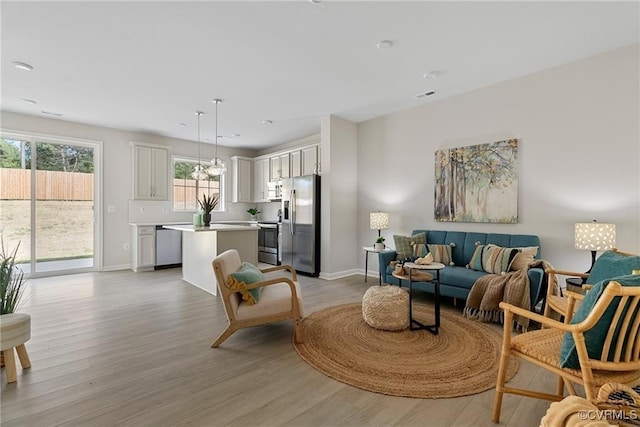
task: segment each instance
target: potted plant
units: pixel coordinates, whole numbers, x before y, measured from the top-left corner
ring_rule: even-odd
[[[19,246],[19,243],[13,251],[5,251],[4,240],[0,234],[0,316],[13,316],[21,301],[26,281],[24,278],[24,274],[15,264],[16,257]],[[4,366],[4,357],[0,361],[0,366]]]
[[[374,249],[379,250],[383,250],[385,247],[385,243],[384,245],[385,238],[382,236],[378,236],[375,243],[374,244]]]
[[[211,213],[215,208],[218,204],[220,198],[209,195],[203,194],[202,200],[197,200],[203,212],[203,218],[204,226],[210,226],[211,218]]]
[[[255,208],[251,208],[247,209],[247,211],[251,216],[251,221],[257,221],[257,214],[261,213],[260,212],[257,207],[253,207]]]

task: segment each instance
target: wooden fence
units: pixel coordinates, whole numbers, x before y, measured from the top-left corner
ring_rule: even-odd
[[[38,170],[36,173],[36,200],[93,200],[93,179],[94,175],[90,173],[85,173],[54,171],[42,171]],[[27,169],[0,168],[0,199],[5,200],[29,200],[31,196],[31,171]]]

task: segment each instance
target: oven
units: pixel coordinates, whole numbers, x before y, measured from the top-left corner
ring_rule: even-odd
[[[258,224],[259,228],[258,235],[258,261],[274,265],[279,265],[279,228],[280,224],[276,223],[261,223]]]

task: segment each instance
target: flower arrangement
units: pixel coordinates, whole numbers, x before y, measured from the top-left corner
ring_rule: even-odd
[[[203,196],[202,201],[198,199],[198,203],[200,206],[204,214],[211,214],[211,213],[215,208],[218,204],[219,200],[219,198],[214,196],[208,196],[204,193]]]
[[[15,266],[15,260],[19,246],[19,243],[14,250],[7,252],[5,249],[3,240],[0,235],[0,314],[9,314],[14,313],[20,303],[23,294],[25,282],[24,273],[19,268]]]
[[[248,208],[246,212],[253,216],[254,216],[260,213],[260,212],[257,207],[253,207],[255,208]]]

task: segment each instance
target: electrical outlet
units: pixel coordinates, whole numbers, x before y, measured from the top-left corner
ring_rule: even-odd
[[[144,213],[145,212],[145,208],[144,207],[140,207],[139,209],[141,213]]]
[[[107,212],[110,213],[115,213],[116,211],[116,206],[112,205],[108,205],[107,208]]]
[[[130,244],[128,243],[124,243],[123,247],[124,251],[129,251],[130,249]]]

